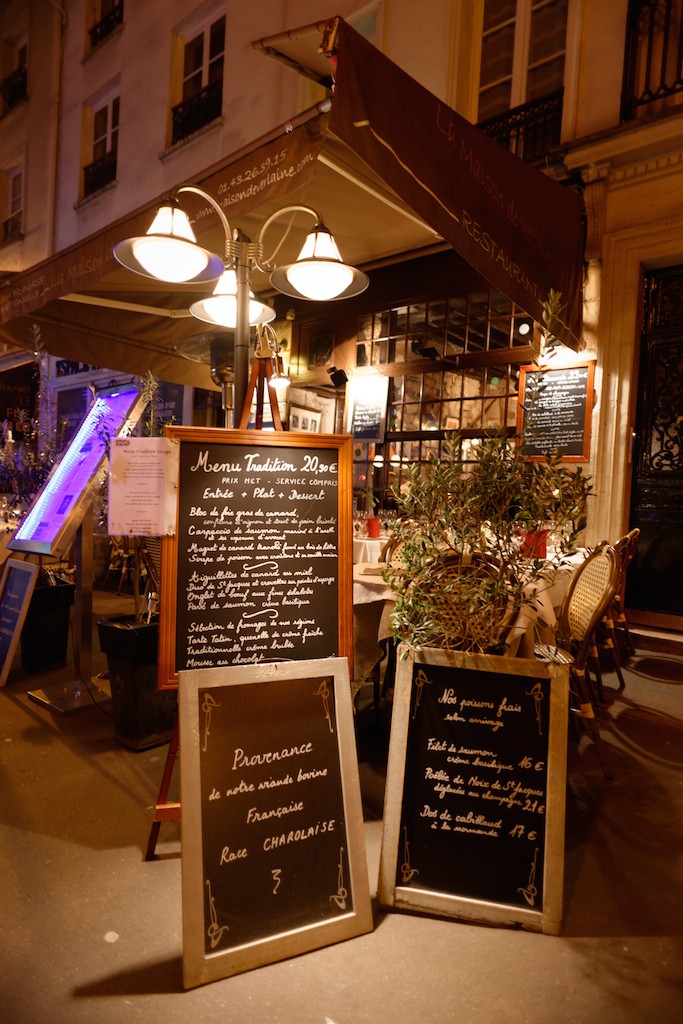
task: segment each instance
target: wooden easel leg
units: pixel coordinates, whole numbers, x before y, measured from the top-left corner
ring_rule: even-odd
[[[179,727],[177,717],[170,742],[165,765],[154,814],[153,822],[151,827],[145,857],[145,861],[154,860],[160,826],[163,821],[180,820],[180,803],[168,803],[167,798],[179,743]]]

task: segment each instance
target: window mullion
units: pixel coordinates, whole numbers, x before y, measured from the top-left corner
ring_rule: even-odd
[[[526,90],[527,72],[529,60],[531,23],[531,8],[532,0],[517,0],[511,95],[511,109],[526,102]]]

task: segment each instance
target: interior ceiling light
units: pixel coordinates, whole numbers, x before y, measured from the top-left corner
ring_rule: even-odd
[[[237,321],[237,277],[234,269],[226,268],[219,279],[211,296],[193,303],[190,307],[191,314],[198,319],[211,324],[235,329]],[[275,318],[276,313],[273,308],[259,301],[250,290],[249,295],[249,325],[268,323]]]
[[[191,282],[198,283],[215,280],[223,272],[223,262],[218,256],[198,244],[186,213],[179,208],[177,199],[170,198],[158,210],[151,225],[146,234],[121,241],[112,248],[114,256],[120,264],[138,274],[171,283]]]

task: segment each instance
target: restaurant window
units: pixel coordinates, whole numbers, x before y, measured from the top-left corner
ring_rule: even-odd
[[[27,97],[28,40],[25,34],[15,40],[5,40],[4,45],[3,77],[0,83],[0,94],[2,98],[2,114],[6,114]]]
[[[172,107],[172,145],[180,141],[221,116],[222,105],[226,19],[223,15],[208,22],[197,30],[192,28],[186,36],[182,36],[182,71],[180,87],[181,101]]]
[[[24,174],[22,169],[17,168],[4,172],[0,177],[0,187],[2,191],[2,208],[3,212],[2,227],[2,241],[7,243],[19,240],[23,237]]]
[[[91,50],[95,49],[123,23],[124,9],[124,0],[98,0],[92,5],[91,20],[92,24],[88,31],[90,46]]]
[[[485,0],[479,92],[478,117],[479,126],[523,158],[529,160],[537,159],[560,140],[568,0]]]
[[[88,197],[116,180],[120,98],[116,96],[94,109],[90,109],[92,128],[91,161],[83,167],[83,196]]]
[[[356,360],[360,366],[381,368],[390,378],[384,445],[354,443],[354,489],[358,495],[366,489],[368,478],[377,496],[386,503],[391,486],[402,487],[407,481],[408,467],[415,462],[426,466],[430,459],[440,459],[445,438],[454,433],[459,434],[464,461],[473,461],[475,447],[488,432],[499,430],[515,434],[519,365],[529,359],[529,337],[519,333],[520,323],[529,323],[529,318],[501,293],[488,289],[462,296],[396,307],[360,317]]]

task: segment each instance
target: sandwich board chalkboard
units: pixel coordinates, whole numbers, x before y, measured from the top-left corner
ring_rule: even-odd
[[[276,663],[180,672],[179,692],[181,764],[183,948],[184,984],[189,988],[359,935],[372,929],[363,822],[347,661],[336,658],[294,663]]]
[[[388,763],[379,887],[379,902],[398,908],[413,909],[482,922],[520,925],[531,930],[557,934],[561,923],[568,698],[568,667],[538,661],[426,649],[403,658],[400,647]]]
[[[176,688],[178,671],[271,661],[309,660],[324,657],[352,657],[352,439],[346,436],[173,427],[166,427],[166,436],[176,440],[180,447],[176,535],[162,539],[159,663],[159,688]]]
[[[38,565],[20,560],[9,558],[5,564],[0,585],[0,687],[5,686],[15,653],[38,573]]]
[[[520,367],[517,432],[521,437],[522,452],[529,461],[544,461],[547,457],[559,454],[564,462],[588,462],[590,455],[591,419],[593,406],[595,360],[590,360],[569,367],[557,368]]]

